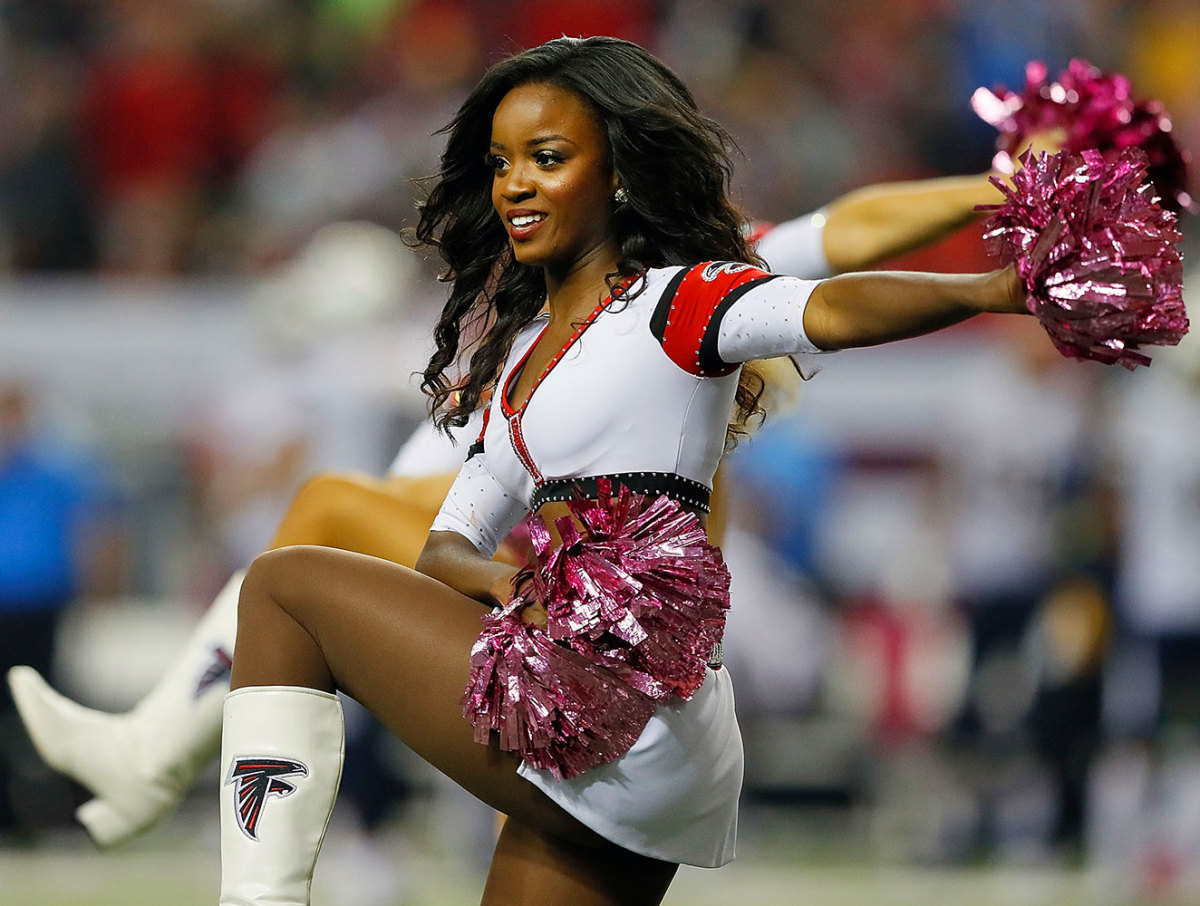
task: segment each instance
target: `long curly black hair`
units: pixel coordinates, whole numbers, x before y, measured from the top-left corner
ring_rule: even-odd
[[[611,283],[651,268],[723,259],[761,264],[748,244],[745,217],[729,199],[733,142],[726,130],[700,112],[689,89],[671,70],[637,44],[608,37],[571,38],[563,37],[511,56],[489,69],[442,133],[448,135],[440,166],[413,233],[414,244],[436,248],[447,266],[441,278],[453,288],[435,329],[435,350],[421,381],[437,424],[444,429],[463,425],[496,380],[515,336],[542,308],[546,291],[542,270],[516,262],[505,228],[490,203],[493,173],[486,163],[494,112],[506,94],[522,84],[545,83],[574,92],[591,105],[607,136],[614,175],[629,197],[612,212],[621,255]],[[761,415],[762,377],[748,365],[742,371],[728,442],[734,443],[750,418]],[[465,379],[460,377],[464,349],[471,350]]]

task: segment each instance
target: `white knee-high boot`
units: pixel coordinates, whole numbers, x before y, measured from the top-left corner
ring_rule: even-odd
[[[250,686],[228,693],[225,704],[221,762],[223,779],[220,806],[222,873],[219,906],[309,906],[312,876],[341,779],[344,750],[344,727],[341,703],[336,695],[308,688],[289,686]]]
[[[144,831],[176,808],[200,771],[219,753],[223,698],[227,692],[236,632],[238,599],[244,572],[238,571],[222,589],[167,672],[134,708],[120,715],[86,708],[58,693],[32,668],[18,666],[9,670],[8,681],[21,718],[42,758],[52,767],[87,787],[96,797],[82,805],[75,814],[99,846],[117,845]]]

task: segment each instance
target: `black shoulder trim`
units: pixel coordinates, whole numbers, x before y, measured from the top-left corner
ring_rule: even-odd
[[[692,268],[684,267],[670,281],[660,297],[650,320],[649,325],[653,335],[661,344],[663,341],[672,302],[681,284]]]

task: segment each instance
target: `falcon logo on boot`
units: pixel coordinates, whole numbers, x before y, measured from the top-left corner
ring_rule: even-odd
[[[193,698],[198,699],[211,688],[220,683],[223,688],[228,689],[232,665],[232,657],[223,646],[214,646],[211,660],[197,684]]]
[[[267,799],[272,796],[284,798],[296,791],[295,784],[283,778],[294,775],[307,776],[309,772],[307,767],[301,762],[286,758],[249,756],[234,758],[225,784],[235,783],[234,796],[235,813],[240,828],[248,838],[258,842],[258,827]]]

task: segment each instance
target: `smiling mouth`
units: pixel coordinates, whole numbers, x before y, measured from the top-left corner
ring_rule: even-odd
[[[544,220],[547,215],[538,213],[540,214],[526,214],[514,216],[510,218],[510,224],[514,227],[519,229],[531,226]]]

